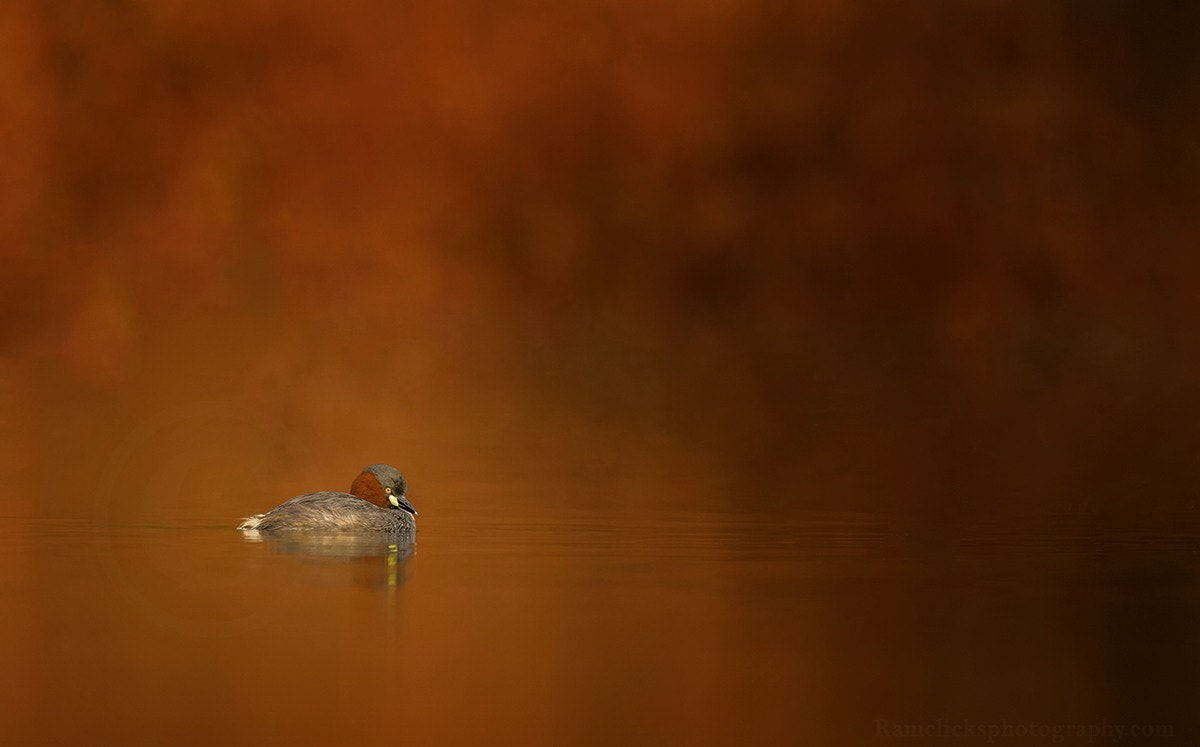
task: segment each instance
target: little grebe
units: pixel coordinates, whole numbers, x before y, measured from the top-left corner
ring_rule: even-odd
[[[414,532],[416,511],[406,497],[407,483],[399,471],[387,465],[377,464],[366,467],[353,482],[349,493],[333,492],[317,492],[294,497],[266,513],[245,518],[238,528],[246,530],[314,530],[380,532]]]

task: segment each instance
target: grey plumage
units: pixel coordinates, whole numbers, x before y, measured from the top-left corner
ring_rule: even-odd
[[[295,497],[266,513],[246,518],[238,528],[264,530],[289,529],[315,529],[340,531],[412,532],[415,528],[415,522],[411,514],[401,510],[381,508],[347,493],[333,492],[318,492]]]

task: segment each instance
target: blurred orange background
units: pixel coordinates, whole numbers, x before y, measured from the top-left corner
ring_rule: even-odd
[[[299,485],[358,468],[363,457],[407,463],[428,484],[503,462],[530,478],[550,469],[593,470],[597,479],[694,480],[697,501],[749,508],[1047,506],[1109,514],[1193,501],[1200,352],[1197,235],[1197,11],[1187,5],[1128,2],[604,3],[32,2],[13,0],[0,9],[0,143],[5,153],[0,191],[0,331],[4,403],[0,447],[11,512],[59,513],[44,483],[90,483],[164,413],[224,444],[234,429],[174,413],[227,411],[252,423],[247,473],[288,474]],[[231,474],[184,514],[223,516],[243,510],[248,475]],[[575,500],[655,501],[653,491],[612,491]]]

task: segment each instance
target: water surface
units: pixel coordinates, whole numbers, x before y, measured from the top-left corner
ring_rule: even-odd
[[[979,522],[972,537],[923,533],[911,522],[868,512],[795,515],[559,510],[523,515],[464,509],[446,513],[422,507],[420,530],[413,545],[369,538],[249,537],[226,525],[120,526],[7,517],[0,521],[0,566],[7,613],[0,627],[0,652],[20,686],[6,698],[5,722],[21,743],[295,743],[411,739],[414,743],[877,744],[902,724],[1154,724],[1179,737],[1193,732],[1200,637],[1194,624],[1200,595],[1196,525],[1179,522],[1170,533],[1065,526],[1033,532]]]

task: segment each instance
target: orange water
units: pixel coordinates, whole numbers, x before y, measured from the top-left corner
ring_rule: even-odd
[[[1200,583],[1199,529],[1192,520],[1160,533],[1063,525],[1052,531],[980,523],[962,537],[930,537],[910,522],[871,513],[562,508],[514,509],[503,500],[510,489],[513,506],[541,492],[547,503],[581,485],[560,477],[540,485],[491,484],[489,503],[467,479],[422,488],[420,531],[413,546],[358,540],[252,541],[225,523],[0,518],[0,564],[6,612],[0,626],[0,653],[12,683],[0,715],[13,744],[336,743],[401,739],[420,744],[795,744],[873,744],[899,725],[977,724],[1034,728],[1086,724],[1152,725],[1176,735],[1194,734]]]
[[[401,327],[373,358],[342,357],[338,346],[357,337],[355,326],[299,345],[295,327],[154,319],[119,377],[99,380],[64,358],[29,356],[9,362],[0,529],[0,655],[11,682],[0,719],[13,744],[321,744],[409,739],[420,744],[875,744],[915,733],[991,728],[1010,742],[1072,728],[1149,727],[1184,738],[1195,733],[1194,703],[1200,692],[1200,528],[1184,489],[1192,471],[1181,421],[1141,400],[1106,406],[1015,397],[1020,381],[991,387],[824,358],[804,365],[839,372],[790,389],[769,371],[749,371],[719,343],[551,335],[533,340],[503,324],[442,338]],[[312,489],[344,489],[364,465],[382,460],[405,470],[420,522],[415,544],[244,536],[233,528],[240,518]],[[1136,437],[1121,426],[1142,418]]]

